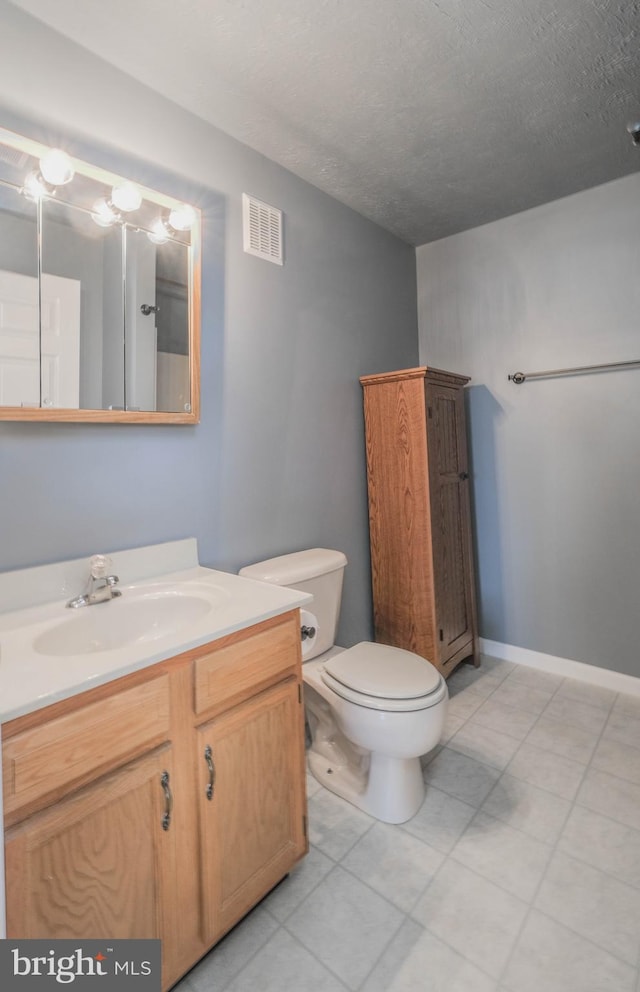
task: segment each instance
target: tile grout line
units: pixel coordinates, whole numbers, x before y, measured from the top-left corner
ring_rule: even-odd
[[[606,717],[596,741],[595,742],[588,760],[584,762],[578,761],[565,755],[561,755],[547,747],[540,744],[533,744],[529,743],[529,747],[537,747],[541,750],[556,757],[562,757],[569,761],[573,761],[577,765],[584,765],[585,770],[581,776],[573,798],[569,801],[574,805],[587,771],[592,765],[593,758],[600,742],[602,738],[617,698],[618,693],[609,705],[606,711]],[[564,678],[557,687],[548,703],[542,711],[522,742],[518,751],[520,750],[522,746],[528,743],[528,738],[543,717],[546,711],[558,694],[566,682],[571,680]],[[543,786],[535,786],[550,794],[557,795],[548,790]],[[569,724],[579,729],[586,729],[577,724]],[[571,697],[563,697],[572,702]],[[504,773],[508,773],[508,767],[504,769]],[[573,702],[582,702],[579,700],[573,700]],[[547,719],[555,719],[553,718],[547,717]],[[566,824],[566,820],[563,828]]]
[[[321,966],[324,971],[330,973],[340,984],[341,988],[348,992],[356,992],[334,971],[328,963],[322,961],[313,950],[309,948],[294,934],[290,930],[284,922],[280,928]]]
[[[523,920],[513,944],[504,967],[500,974],[498,982],[504,984],[504,979],[508,971],[509,966],[513,958],[520,939],[533,911],[541,913],[554,923],[559,923],[546,913],[536,908],[535,904],[542,886],[547,876],[551,862],[558,850],[558,846],[572,812],[576,804],[576,797],[570,805],[561,827],[558,832],[556,840],[552,847],[549,858],[530,902],[528,910]],[[590,759],[586,765],[576,791],[577,797],[590,767],[590,763],[604,732],[615,698],[609,708],[608,714],[592,751]],[[575,934],[583,940],[587,940],[594,946],[599,947],[599,945],[580,934]],[[564,680],[557,688],[552,698],[553,699],[564,683]],[[564,923],[560,924],[571,932],[576,933]],[[620,960],[616,955],[612,955],[616,960]],[[611,954],[610,950],[605,952]]]
[[[196,963],[193,967],[180,981],[179,986],[186,980],[190,989],[194,992],[198,992],[196,985],[190,979],[192,972],[220,947],[234,932],[235,930],[240,928],[245,921],[249,919],[252,915],[270,894],[268,892],[259,903],[251,909],[249,913],[240,919],[223,937],[220,941],[216,944],[201,958]],[[243,958],[240,966],[233,973],[226,983],[221,987],[220,992],[224,992],[229,986],[240,974],[244,969],[268,943],[275,935],[280,927],[279,923],[273,932],[247,957]],[[269,914],[272,920],[274,918]]]
[[[405,914],[406,922],[411,922],[420,927],[423,931],[439,941],[460,958],[471,965],[487,977],[493,981],[498,981],[495,977],[469,958],[461,951],[450,943],[447,939],[431,930],[428,925],[424,924],[413,915],[418,904],[428,891],[453,856],[451,851],[445,855],[442,863],[422,891],[415,902],[413,908]],[[483,881],[487,882],[488,880],[472,869],[467,869]],[[488,883],[500,888],[496,883]],[[463,836],[469,824],[461,836]],[[462,867],[468,868],[464,864]]]
[[[356,875],[347,867],[340,862],[340,866],[343,870],[378,896],[384,899],[391,907],[402,915],[401,923],[385,944],[382,950],[375,960],[358,988],[362,989],[405,923],[410,922],[416,923],[425,932],[426,928],[411,916],[412,911],[429,888],[443,866],[447,862],[448,855],[405,831],[410,838],[417,841],[426,847],[443,856],[443,861],[423,887],[413,903],[412,909],[408,911],[402,909],[394,904],[385,896],[367,882]],[[402,824],[396,824],[398,828],[402,829]],[[343,856],[346,858],[349,852]]]
[[[441,941],[464,960],[472,965],[488,977],[498,985],[503,977],[505,973],[512,954],[527,919],[531,910],[531,903],[523,919],[523,924],[515,938],[513,945],[506,962],[498,977],[491,975],[460,951],[456,948],[451,946],[448,942],[438,935],[422,924],[411,915],[410,918],[437,939]],[[503,770],[481,803],[478,807],[473,807],[475,811],[471,819],[464,829],[454,845],[445,857],[445,859],[440,867],[426,887],[416,903],[412,912],[414,911],[418,903],[424,896],[440,873],[451,859],[457,865],[461,864],[455,858],[454,851],[457,844],[467,832],[471,825],[482,810],[482,806],[488,797],[502,777]],[[502,891],[521,901],[526,906],[526,902],[504,888],[498,883],[487,879],[478,872],[466,865],[461,865],[467,870],[483,881],[494,885]],[[554,848],[550,846],[549,857],[541,877],[540,885],[546,873],[549,864],[554,852]],[[486,697],[484,701],[491,698],[496,690],[500,687],[512,672],[508,672],[504,679],[499,682],[494,690]],[[469,717],[464,720],[461,729],[473,718],[473,712]],[[518,831],[529,838],[531,836],[522,831]],[[537,895],[539,885],[535,890],[533,898]],[[459,801],[464,802],[464,800],[460,800],[458,796],[451,796]],[[450,795],[443,789],[441,789],[445,794]],[[520,746],[524,742],[520,741]],[[472,805],[468,802],[467,805]],[[533,729],[534,723],[531,729]]]
[[[593,765],[593,761],[599,745],[602,740],[611,738],[604,738],[604,733],[614,712],[616,701],[624,694],[618,693],[613,700],[600,736],[592,754],[588,768],[597,772],[602,770]],[[640,932],[638,932],[638,944],[636,956],[636,992],[640,992]],[[618,781],[628,784],[632,784],[626,780],[614,775],[606,772]],[[591,812],[598,812],[589,809],[591,808],[579,804],[582,808],[587,809]],[[630,827],[626,824],[621,824],[629,829],[636,829]],[[621,821],[614,820],[615,823],[621,823]],[[640,886],[633,886],[633,888],[639,888]],[[604,814],[598,813],[598,815],[604,816]],[[630,719],[635,719],[631,716]],[[613,819],[608,817],[606,819]]]
[[[566,800],[569,804],[563,823],[553,844],[549,846],[549,855],[547,859],[545,867],[531,899],[528,904],[528,908],[505,964],[498,978],[490,977],[505,988],[504,981],[505,976],[519,940],[530,917],[533,910],[536,909],[535,902],[538,896],[540,889],[546,878],[551,861],[558,850],[558,846],[569,818],[573,810],[577,804],[576,799],[589,769],[594,768],[592,763],[593,759],[608,723],[620,693],[616,693],[607,708],[601,707],[593,707],[599,709],[606,711],[606,717],[592,749],[591,753],[587,762],[578,762],[573,759],[566,760],[574,760],[576,764],[582,766],[583,770],[573,798],[570,800]],[[589,703],[585,703],[581,700],[568,696],[560,696],[562,688],[571,679],[563,678],[562,679],[552,693],[547,703],[537,716],[535,721],[527,732],[524,739],[520,740],[518,748],[515,754],[517,754],[521,748],[527,741],[534,729],[542,718],[547,709],[556,698],[565,698],[569,704],[576,703],[583,705],[592,706],[593,704]],[[450,859],[451,860],[467,869],[484,881],[495,885],[503,891],[513,896],[515,894],[510,892],[498,883],[488,879],[468,866],[458,861],[455,857],[455,847],[457,843],[447,855],[442,865],[434,877],[419,898],[421,899],[428,890],[434,880]],[[571,932],[575,934],[579,939],[584,940],[608,954],[616,960],[628,967],[632,967],[629,962],[624,960],[607,948],[605,948],[569,927],[565,927]],[[468,724],[473,722],[473,717],[484,703],[482,703],[467,717],[462,720],[462,724],[447,742],[444,746],[448,747],[456,733],[459,733]],[[485,702],[493,697],[495,693],[510,677],[516,669],[512,669],[482,701]],[[487,796],[476,810],[471,820],[461,835],[459,839],[462,839],[469,829],[471,825],[476,819],[479,813],[483,812],[482,806],[488,796]],[[610,873],[593,865],[588,866],[600,872],[607,877],[616,881],[621,881]],[[510,774],[506,771],[513,757],[501,771],[500,775],[496,782],[490,791],[494,791],[493,790],[504,774]],[[530,838],[533,836],[518,828],[507,823],[506,825]],[[535,910],[541,913],[555,925],[558,921],[541,910]],[[541,747],[541,749],[557,757],[561,756],[547,748]],[[473,682],[468,685],[462,687],[462,691],[469,689],[473,692]],[[462,953],[462,958],[468,961],[476,967],[479,967]],[[493,768],[496,771],[495,766],[488,765],[484,762],[478,761],[479,764],[485,764],[485,767]],[[557,795],[557,793],[553,793],[540,787],[544,791],[551,795]],[[636,992],[640,992],[640,975],[638,975],[639,985]],[[620,822],[607,817],[612,822],[620,825]],[[590,864],[580,859],[574,859],[581,863]],[[459,954],[461,953],[454,948],[450,948]],[[580,725],[576,724],[579,729],[584,729]],[[521,899],[520,901],[527,905],[526,901]],[[410,917],[417,923],[419,923],[414,917]],[[458,796],[451,796],[461,801]],[[480,727],[483,725],[479,723],[475,725]],[[509,706],[508,702],[501,705]],[[440,791],[447,792],[443,787]],[[515,678],[514,682],[519,682]],[[450,748],[450,750],[455,750],[455,748]],[[485,813],[489,817],[491,814]],[[560,925],[566,926],[565,923]],[[463,754],[465,752],[457,752]],[[445,794],[451,795],[449,792]],[[633,885],[632,888],[637,888]],[[443,939],[438,937],[437,939]]]
[[[283,919],[279,919],[266,903],[269,899],[287,880],[288,875],[270,891],[258,905],[264,903],[264,907],[271,917],[281,928],[285,923],[302,904],[322,883],[332,871],[340,864],[320,851],[325,856],[332,861],[332,866],[297,902],[286,915]],[[321,849],[315,848],[319,851]]]
[[[584,768],[573,799],[571,800],[567,800],[570,804],[562,825],[555,840],[554,844],[550,846],[549,856],[537,886],[529,903],[528,909],[524,917],[505,964],[499,976],[496,980],[499,984],[504,984],[504,978],[508,970],[509,965],[512,959],[519,941],[533,910],[535,909],[535,902],[538,896],[541,887],[545,880],[552,860],[557,851],[563,833],[569,818],[576,804],[576,799],[579,793],[580,789],[589,770],[592,766],[593,758],[601,740],[603,739],[604,732],[614,708],[616,702],[620,694],[618,693],[613,698],[606,711],[606,718],[597,737],[588,761],[584,764]],[[539,714],[536,720],[532,725],[524,739],[520,743],[518,750],[519,751],[523,744],[525,744],[529,736],[533,731],[549,706],[560,692],[563,686],[568,680],[564,677],[551,695],[549,700],[543,709]],[[585,940],[604,951],[605,953],[609,954],[617,960],[628,967],[634,967],[629,965],[628,961],[624,961],[615,954],[613,954],[610,950],[599,945],[575,931],[570,927],[566,927],[569,931],[573,933],[581,939]],[[482,811],[482,803],[474,816],[463,832],[460,839],[464,836],[469,828],[476,818],[477,814]],[[450,858],[455,861],[456,864],[461,864],[455,858],[454,852],[455,850],[455,845],[440,870],[441,870]],[[607,877],[620,881],[614,876],[593,865],[588,865],[597,871],[601,871]],[[466,724],[472,721],[476,710],[463,721],[462,727],[459,730],[463,729]],[[492,791],[505,774],[509,774],[504,768],[501,773],[495,784],[490,791]],[[489,695],[486,699],[490,699],[498,688],[503,685],[505,680],[503,679]],[[541,910],[536,910],[549,919],[554,923],[558,923],[549,914],[545,913]],[[571,702],[582,703],[582,701],[571,697],[565,697],[570,704]],[[496,882],[491,882],[503,891],[509,892]],[[473,872],[485,881],[489,881],[477,872]],[[515,669],[506,675],[504,679],[508,679]],[[580,859],[574,859],[579,861],[582,863],[588,864],[588,862],[584,862]],[[472,870],[467,865],[463,865],[468,870]],[[618,823],[619,821],[612,820],[612,822]],[[581,761],[575,763],[582,765]],[[503,705],[507,706],[510,704],[504,703]],[[463,688],[470,688],[468,685]],[[512,829],[517,829],[519,828],[512,827]],[[593,704],[584,704],[588,706]],[[524,834],[525,831],[519,831]],[[526,900],[520,900],[524,903]],[[546,750],[545,748],[541,748],[542,750]],[[588,807],[580,807],[584,809]],[[527,836],[532,836],[528,834],[525,834]],[[602,709],[601,707],[594,707]],[[554,752],[550,752],[549,753],[554,754]],[[487,796],[483,802],[486,801]],[[561,925],[566,926],[566,924],[562,924]]]
[[[362,982],[358,986],[358,990],[369,976],[407,918],[407,914],[401,909],[393,904],[389,899],[343,865],[343,860],[348,856],[358,843],[366,837],[375,826],[378,821],[374,820],[367,828],[342,855],[339,861],[324,852],[316,843],[314,847],[333,862],[333,866],[300,901],[287,915],[283,921],[277,921],[281,927],[315,959],[322,967],[331,972],[341,983],[345,989],[349,989],[347,983],[332,969],[330,965],[324,962],[295,935],[287,926],[288,922],[303,902],[338,868],[367,888],[403,917],[400,921],[398,927],[394,930]],[[275,919],[272,913],[269,914]]]
[[[323,882],[338,868],[347,873],[350,877],[355,879],[384,901],[403,917],[396,928],[392,932],[379,955],[377,956],[373,965],[364,978],[352,992],[357,992],[367,980],[369,976],[405,921],[406,915],[383,896],[361,879],[359,879],[339,863],[335,863],[333,867],[311,892],[315,891],[319,886]],[[330,971],[341,983],[345,989],[351,989],[347,982],[336,973],[329,963],[322,961],[315,952],[306,946],[289,928],[287,924],[295,912],[295,908],[280,925],[280,926],[326,970]]]
[[[528,744],[532,747],[539,747],[539,749],[555,757],[562,757],[569,761],[573,762],[577,765],[585,767],[573,797],[570,799],[565,796],[561,796],[547,789],[543,786],[527,782],[525,779],[521,779],[517,776],[511,776],[535,788],[538,788],[549,795],[553,795],[570,803],[572,808],[577,804],[581,809],[586,809],[599,815],[611,822],[619,826],[623,826],[640,834],[640,830],[623,823],[623,822],[598,811],[591,810],[590,807],[585,806],[581,803],[577,803],[577,796],[587,772],[590,768],[596,771],[601,771],[595,766],[593,766],[593,758],[602,739],[606,739],[603,736],[610,717],[614,710],[616,701],[619,696],[624,694],[617,693],[612,701],[609,705],[607,712],[607,717],[595,742],[589,759],[585,762],[580,762],[573,758],[569,758],[565,755],[560,755],[550,749],[537,744]],[[491,793],[504,775],[512,775],[508,770],[508,765],[501,769],[497,769],[496,766],[491,766],[477,758],[470,755],[464,755],[481,764],[494,770],[500,771],[500,775],[492,787]],[[541,711],[537,719],[528,732],[525,738],[521,740],[517,751],[514,756],[515,757],[523,746],[528,743],[528,738],[542,718],[547,707],[545,705],[545,710]],[[560,690],[565,682],[573,680],[564,677],[556,688],[547,706],[551,704],[556,695]],[[438,788],[447,795],[462,802],[466,802],[455,795],[446,791],[441,785],[433,788]],[[605,773],[625,784],[635,784],[612,774],[606,771]],[[598,868],[604,874],[613,879],[619,880],[614,874],[604,869]],[[513,829],[523,833],[527,836],[531,837],[533,835],[527,833],[520,828],[511,824],[507,824]],[[590,865],[590,867],[596,867],[583,859],[574,855],[575,859],[580,861],[585,864]],[[463,725],[460,729],[473,720],[473,713],[467,719],[463,721]],[[477,810],[482,810],[484,804],[490,794],[489,792]],[[518,670],[518,665],[504,678],[508,679],[514,672]],[[500,820],[500,822],[507,822],[489,813],[485,813],[495,819]],[[633,885],[632,883],[628,883],[634,888],[640,888],[640,886]],[[578,725],[572,724],[579,729],[585,729]],[[465,833],[469,826],[468,824],[463,833]],[[563,831],[566,824],[566,818],[563,827]],[[572,700],[575,702],[582,702],[579,700]],[[456,752],[463,755],[465,752]],[[493,692],[487,697],[490,698]],[[572,697],[565,697],[570,700]],[[449,745],[448,741],[445,748]],[[456,750],[451,747],[450,750]],[[468,802],[467,805],[473,805]],[[499,684],[503,684],[504,680],[503,681]],[[510,759],[510,765],[512,759]],[[472,819],[475,819],[475,815]],[[478,724],[477,726],[482,726]],[[570,810],[568,815],[570,815]]]
[[[286,924],[310,895],[311,896],[319,887],[339,866],[341,865],[332,858],[329,859],[334,863],[327,873],[305,894],[286,916],[283,920],[278,920],[271,911],[266,908],[270,916],[278,923],[278,928],[287,933],[306,953],[310,954],[325,971],[329,971],[340,983],[345,990],[349,990],[349,986],[324,962],[293,933]],[[277,929],[271,936],[275,936]],[[264,898],[267,899],[271,893]]]

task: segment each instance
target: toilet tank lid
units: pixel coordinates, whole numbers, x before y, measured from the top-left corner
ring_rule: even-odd
[[[320,548],[316,548],[283,555],[243,567],[238,573],[243,576],[283,586],[287,586],[344,568],[347,563],[347,559],[343,552]]]

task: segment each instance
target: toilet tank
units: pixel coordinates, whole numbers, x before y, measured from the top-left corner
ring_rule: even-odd
[[[334,646],[339,618],[344,568],[348,562],[343,552],[326,549],[317,548],[284,555],[241,568],[239,574],[246,577],[296,589],[312,594],[315,600],[309,605],[309,611],[315,619],[316,633],[313,643],[308,645],[308,650],[303,650],[303,661],[309,661]]]

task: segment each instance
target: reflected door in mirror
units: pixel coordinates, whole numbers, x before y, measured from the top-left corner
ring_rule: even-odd
[[[191,409],[189,347],[189,246],[172,241],[161,244],[152,244],[145,231],[126,228],[126,308],[125,312],[126,356],[126,371],[125,388],[127,409],[144,411],[187,412]]]
[[[9,406],[78,408],[79,402],[79,332],[80,286],[77,280],[43,276],[41,302],[38,297],[38,279],[13,272],[0,271],[0,404]],[[40,306],[42,315],[42,329],[40,329]]]

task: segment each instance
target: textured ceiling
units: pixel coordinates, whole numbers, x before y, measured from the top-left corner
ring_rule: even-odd
[[[639,170],[640,149],[633,147],[625,126],[640,117],[640,2],[623,0],[149,0],[14,0],[15,5],[413,244],[431,241]]]

